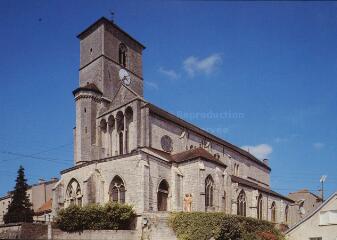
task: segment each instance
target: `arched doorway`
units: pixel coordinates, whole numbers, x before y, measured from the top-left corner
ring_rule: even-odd
[[[169,190],[169,185],[167,181],[166,180],[162,180],[159,185],[157,196],[157,203],[158,211],[167,211],[167,202]]]

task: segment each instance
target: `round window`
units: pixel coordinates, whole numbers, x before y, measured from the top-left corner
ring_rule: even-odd
[[[167,152],[171,152],[173,149],[173,145],[172,140],[169,136],[165,135],[161,138],[161,145],[163,150]]]

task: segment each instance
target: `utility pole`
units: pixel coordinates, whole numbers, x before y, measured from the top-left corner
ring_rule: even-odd
[[[324,202],[324,183],[326,180],[327,176],[326,175],[322,175],[324,176],[321,176],[320,180],[321,186],[321,194],[322,202]]]

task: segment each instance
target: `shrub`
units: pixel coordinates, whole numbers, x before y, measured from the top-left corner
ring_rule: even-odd
[[[216,240],[242,240],[240,239],[249,240],[284,240],[284,238],[280,232],[276,229],[275,229],[273,224],[266,221],[256,220],[258,219],[244,217],[233,215],[227,215],[223,213],[214,213],[194,212],[192,213],[173,213],[170,218],[170,224],[180,240],[208,240],[213,237]]]
[[[67,208],[60,210],[56,219],[57,226],[64,231],[70,232],[88,230],[110,230],[129,229],[131,223],[136,215],[132,208],[132,206],[123,204],[115,203],[108,203],[102,206],[97,204],[93,204],[82,207],[75,206],[71,206]]]

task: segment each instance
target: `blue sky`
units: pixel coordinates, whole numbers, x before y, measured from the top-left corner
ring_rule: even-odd
[[[319,188],[319,177],[324,174],[328,176],[325,187],[328,195],[337,189],[337,164],[335,152],[337,148],[337,14],[337,2],[245,2],[167,1],[163,2],[147,1],[143,2],[135,1],[10,1],[4,0],[0,2],[1,52],[0,64],[1,80],[0,109],[0,195],[4,194],[13,187],[17,169],[21,163],[25,167],[28,180],[31,184],[42,178],[59,177],[59,171],[72,165],[72,129],[75,123],[74,101],[71,93],[78,85],[79,45],[76,35],[103,15],[109,17],[110,9],[116,13],[115,22],[146,46],[143,57],[143,65],[145,84],[145,99],[241,147],[249,148],[250,152],[262,158],[269,157],[272,170],[272,188],[284,194],[302,188],[307,188],[314,191]]]

